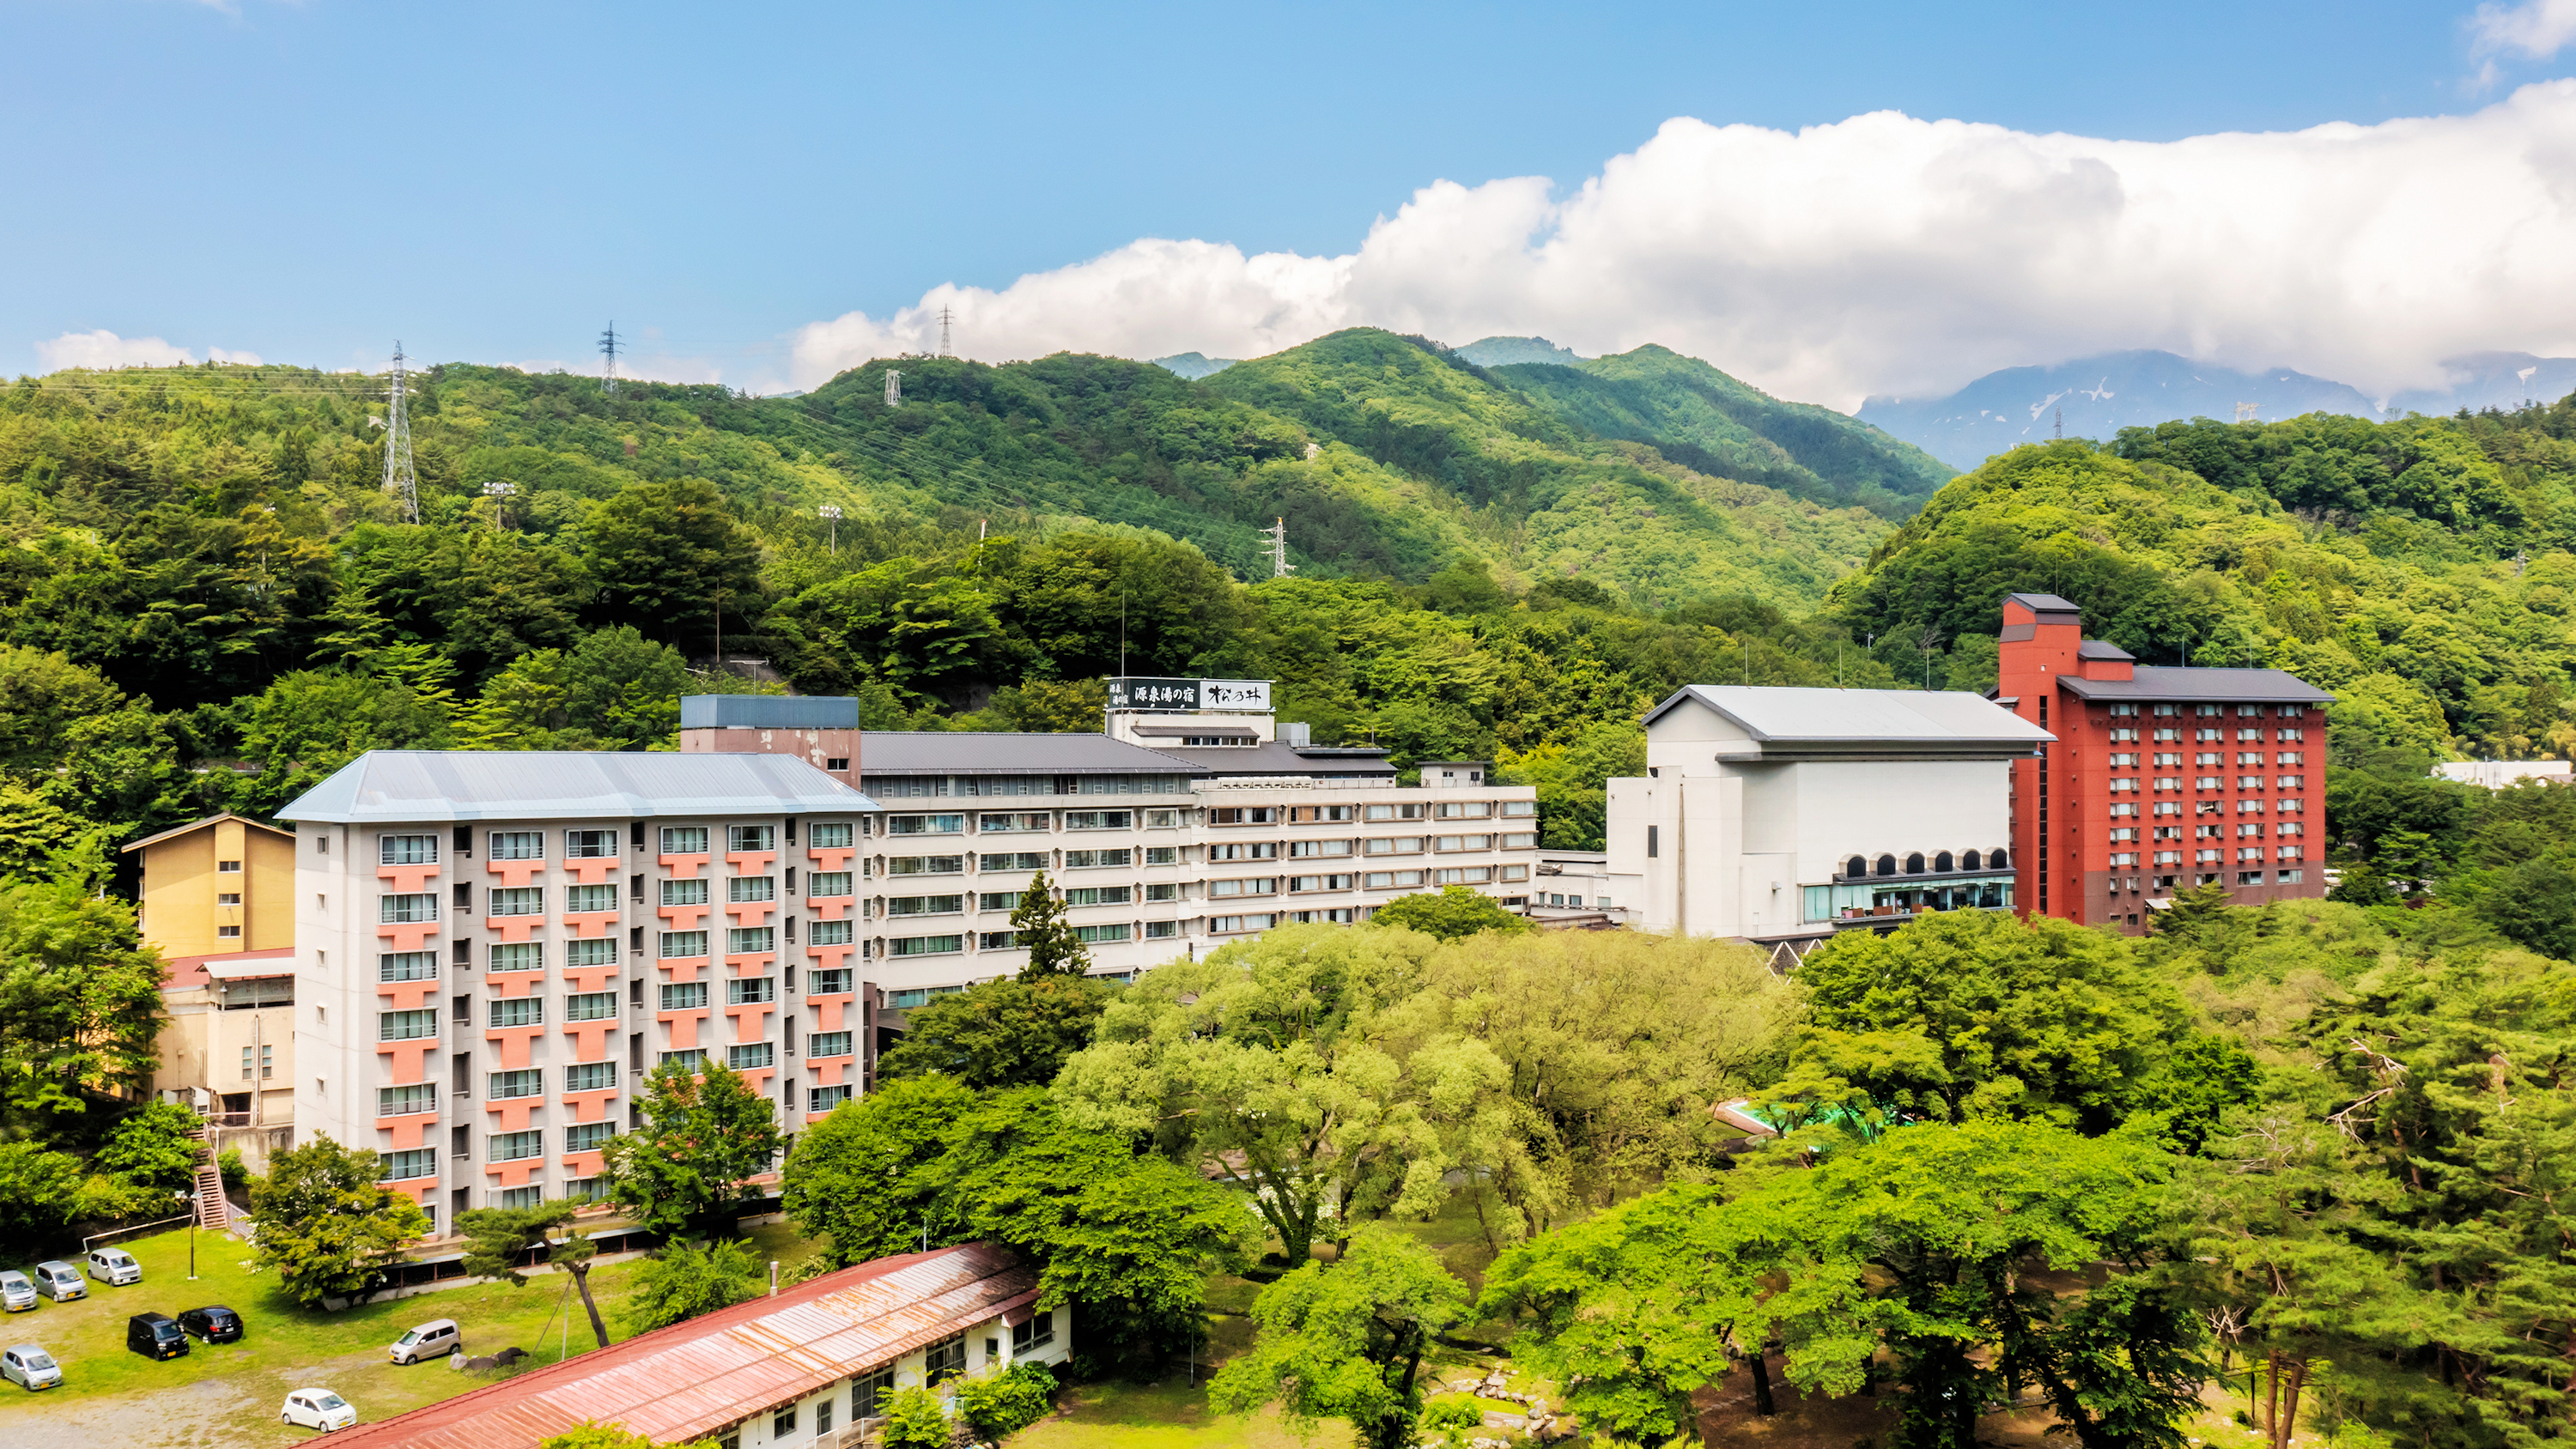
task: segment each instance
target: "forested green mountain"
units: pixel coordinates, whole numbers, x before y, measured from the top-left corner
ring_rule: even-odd
[[[1601,436],[1650,443],[1666,458],[1699,471],[1774,488],[1835,507],[1862,506],[1891,519],[1903,519],[1956,471],[1909,443],[1824,406],[1781,402],[1696,359],[1650,344],[1627,353],[1560,365],[1533,363],[1496,367],[1493,374],[1577,426]]]

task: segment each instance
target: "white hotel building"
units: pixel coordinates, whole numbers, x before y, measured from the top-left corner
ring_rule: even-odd
[[[1110,734],[858,733],[854,700],[709,695],[684,701],[682,753],[369,752],[279,813],[296,827],[296,1127],[381,1153],[389,1176],[448,1229],[458,1211],[582,1194],[601,1170],[600,1148],[632,1118],[634,1081],[662,1061],[724,1060],[776,1102],[790,1131],[866,1088],[880,1035],[930,996],[1015,972],[1026,962],[1008,920],[1039,870],[1056,883],[1099,973],[1122,976],[1289,922],[1363,920],[1387,899],[1458,883],[1525,907],[1538,854],[1533,788],[1492,785],[1478,763],[1426,762],[1420,787],[1401,787],[1383,751],[1323,748],[1252,710],[1110,714]]]

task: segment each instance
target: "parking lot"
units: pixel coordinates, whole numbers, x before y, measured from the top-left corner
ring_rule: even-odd
[[[469,1351],[486,1354],[513,1344],[531,1350],[531,1363],[552,1362],[560,1343],[577,1352],[593,1343],[577,1298],[570,1304],[570,1334],[558,1314],[564,1280],[552,1274],[534,1275],[523,1289],[486,1282],[328,1313],[297,1308],[279,1290],[275,1273],[253,1271],[247,1244],[223,1234],[197,1234],[197,1282],[188,1282],[189,1234],[185,1229],[122,1243],[145,1269],[142,1283],[117,1288],[91,1281],[88,1298],[0,1318],[0,1343],[40,1343],[64,1366],[65,1383],[38,1393],[0,1383],[0,1440],[14,1449],[90,1449],[100,1445],[221,1449],[301,1443],[316,1432],[279,1423],[280,1406],[289,1390],[317,1386],[333,1389],[356,1406],[361,1422],[370,1422],[478,1387],[489,1380],[452,1371],[443,1360],[398,1368],[387,1360],[384,1347],[415,1323],[446,1316],[460,1321]],[[212,1346],[194,1342],[187,1357],[155,1362],[125,1348],[126,1320],[147,1309],[171,1315],[213,1302],[241,1313],[248,1329],[240,1343]],[[593,1270],[592,1283],[606,1313],[620,1294],[632,1265],[612,1264]],[[4,1265],[31,1271],[33,1262]]]

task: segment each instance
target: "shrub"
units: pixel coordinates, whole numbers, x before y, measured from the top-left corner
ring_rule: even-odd
[[[1057,1383],[1052,1372],[1042,1364],[1023,1362],[997,1375],[987,1375],[963,1382],[958,1389],[960,1415],[980,1440],[997,1441],[1043,1418],[1053,1409],[1052,1398]]]
[[[907,1387],[898,1390],[887,1403],[886,1421],[881,1440],[884,1449],[948,1449],[954,1433],[939,1398],[919,1387]]]

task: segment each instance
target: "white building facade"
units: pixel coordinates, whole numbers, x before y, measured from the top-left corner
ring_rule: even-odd
[[[2009,765],[2052,737],[1975,693],[1689,685],[1647,716],[1648,775],[1609,781],[1607,876],[1642,881],[1635,922],[1647,932],[1739,937],[1800,952],[1841,930],[1887,928],[1928,910],[2012,908]]]
[[[606,1142],[633,1121],[636,1080],[663,1061],[723,1060],[778,1103],[791,1130],[860,1090],[873,1039],[873,997],[858,959],[857,861],[876,807],[861,792],[785,754],[377,752],[360,756],[279,814],[296,825],[296,1121],[302,1141],[318,1132],[382,1155],[388,1183],[419,1200],[443,1232],[466,1207],[522,1205],[590,1192]]]

